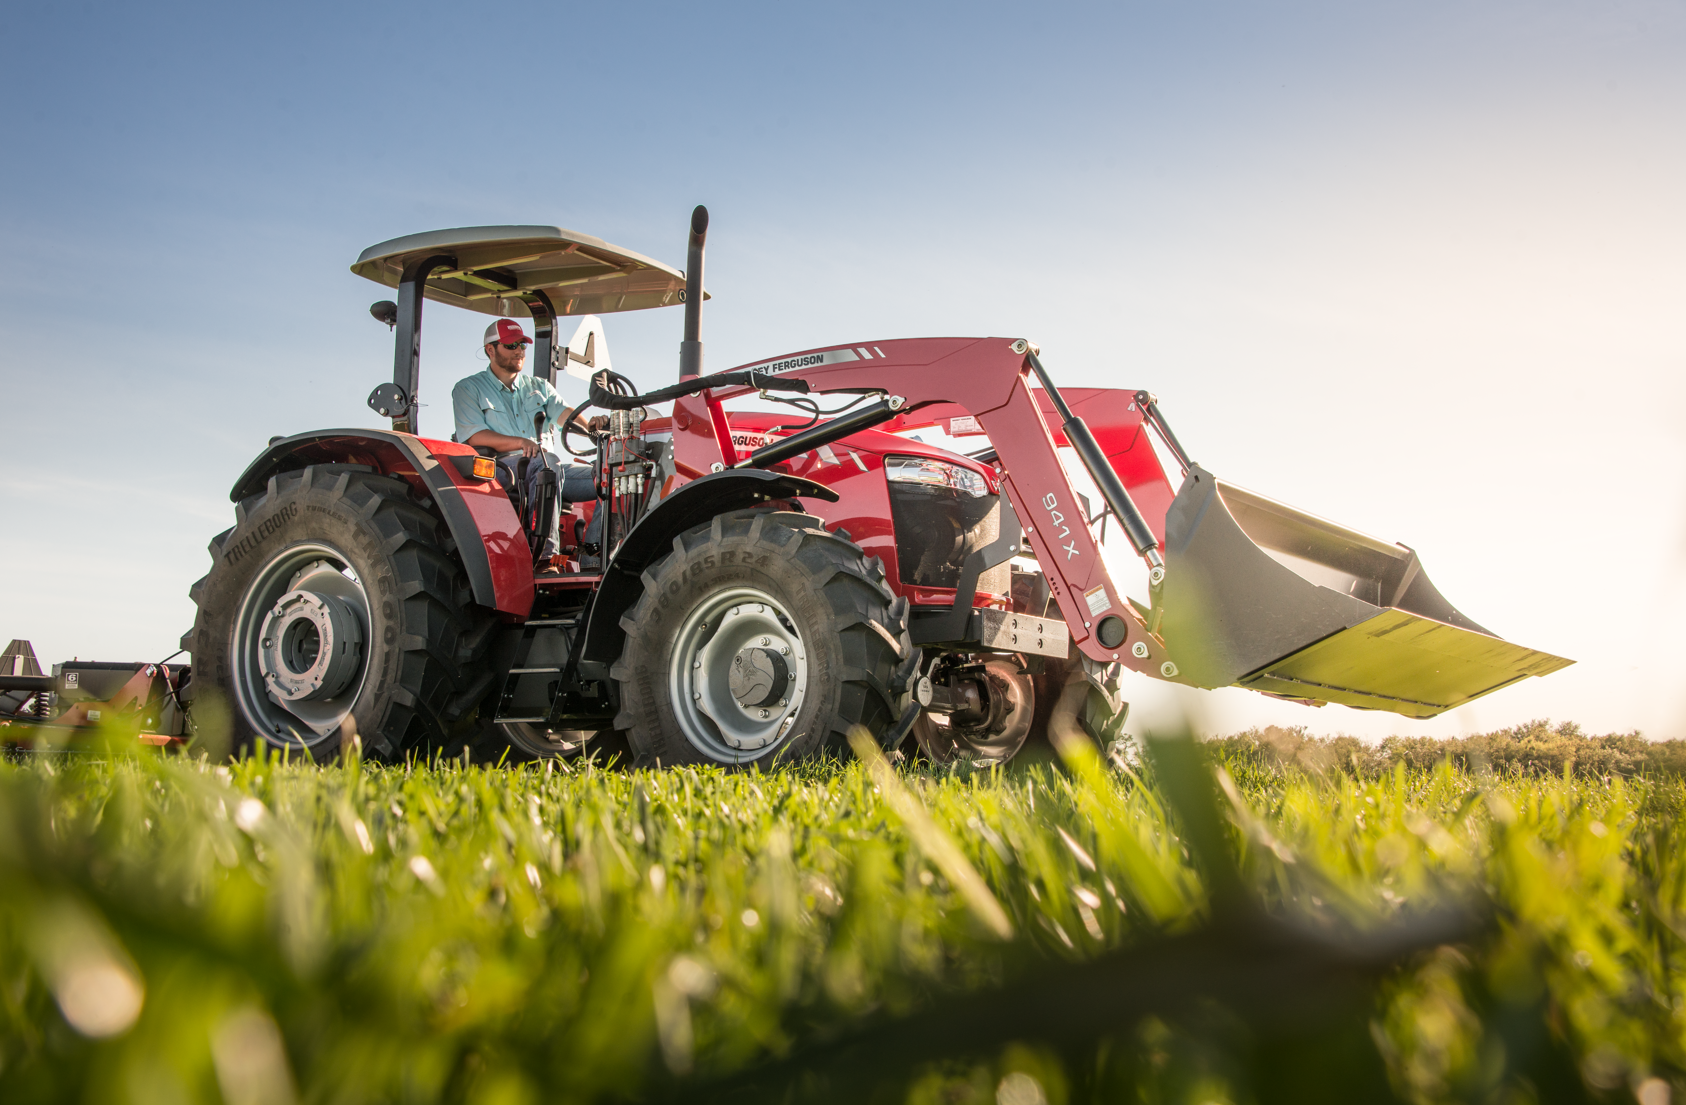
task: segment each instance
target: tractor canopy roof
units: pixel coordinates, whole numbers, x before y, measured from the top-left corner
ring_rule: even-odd
[[[351,272],[387,286],[397,288],[407,265],[432,257],[449,256],[451,265],[433,272],[426,281],[425,298],[495,316],[531,316],[521,293],[544,292],[558,315],[602,314],[681,304],[685,278],[679,270],[591,236],[554,226],[518,225],[454,228],[408,235],[368,247],[351,267]]]

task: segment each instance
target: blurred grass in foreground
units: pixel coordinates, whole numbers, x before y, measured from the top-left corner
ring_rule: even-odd
[[[36,759],[0,766],[0,1101],[487,1102],[689,1099],[743,1070],[968,994],[1201,927],[1211,913],[1210,878],[1195,862],[1150,768],[1078,756],[1069,769],[905,770],[886,794],[863,764],[805,766],[766,776],[687,770],[632,774],[574,769],[289,764],[258,759],[224,767],[179,756]],[[1677,826],[1686,791],[1680,779],[1477,774],[1450,766],[1324,771],[1219,743],[1226,834],[1247,894],[1310,931],[1376,931],[1449,902],[1473,904],[1492,918],[1481,937],[1413,955],[1384,980],[1367,1013],[1300,1058],[1338,1073],[1354,1047],[1379,1054],[1392,1093],[1411,1101],[1635,1100],[1663,1105],[1686,1070],[1686,851]],[[1258,1035],[1219,1007],[1145,1019],[1076,1045],[1040,1038],[1037,1023],[1008,1026],[1020,1041],[885,1074],[871,1101],[1060,1105],[1063,1101],[1237,1102],[1267,1098]],[[930,815],[922,829],[904,804],[910,794]],[[1527,1051],[1564,1056],[1560,1070]]]

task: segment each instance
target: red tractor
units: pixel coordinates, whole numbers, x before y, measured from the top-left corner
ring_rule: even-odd
[[[223,697],[239,740],[324,757],[356,735],[374,756],[471,745],[486,756],[544,757],[598,747],[630,751],[633,763],[758,765],[843,752],[847,730],[862,725],[890,749],[912,735],[932,759],[1009,759],[1035,731],[1071,722],[1104,741],[1122,724],[1121,669],[1204,688],[1238,685],[1307,703],[1335,702],[1426,718],[1564,660],[1502,641],[1452,608],[1430,583],[1413,553],[1224,483],[1192,462],[1148,391],[1058,388],[1024,338],[911,338],[810,349],[704,375],[700,325],[706,210],[694,211],[685,273],[591,237],[549,226],[463,228],[401,238],[366,249],[352,271],[399,290],[371,311],[396,329],[395,373],[368,400],[391,430],[331,429],[278,438],[234,483],[235,525],[211,541],[212,570],[195,585],[190,698]],[[589,433],[565,419],[563,442],[596,470],[596,502],[560,504],[552,485],[499,480],[495,459],[468,445],[419,435],[419,341],[424,299],[494,315],[530,316],[536,335],[533,370],[547,376],[583,360],[604,428]],[[679,382],[647,392],[557,341],[558,318],[683,304]],[[1129,599],[1101,554],[1108,539],[1145,570],[1147,595]],[[565,572],[537,575],[538,539],[560,512]],[[587,514],[601,512],[601,569],[580,571],[575,549]],[[920,441],[921,431],[977,447],[964,454]]]

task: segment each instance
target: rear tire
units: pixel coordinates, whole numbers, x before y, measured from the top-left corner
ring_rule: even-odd
[[[236,525],[211,541],[212,570],[189,591],[198,609],[190,644],[196,697],[214,693],[226,702],[236,753],[261,744],[319,760],[336,754],[357,733],[366,754],[387,760],[412,747],[445,744],[491,687],[486,655],[496,623],[494,613],[473,604],[470,587],[443,522],[411,499],[407,484],[354,465],[319,465],[271,477],[266,491],[238,504]]]
[[[778,761],[846,754],[848,730],[860,725],[877,737],[899,717],[898,667],[914,652],[907,631],[906,603],[890,593],[881,561],[868,557],[851,541],[825,530],[817,517],[789,512],[743,511],[722,515],[675,538],[672,552],[645,570],[643,596],[621,620],[627,640],[611,674],[619,683],[621,709],[614,726],[625,733],[639,766],[712,763],[766,768]]]

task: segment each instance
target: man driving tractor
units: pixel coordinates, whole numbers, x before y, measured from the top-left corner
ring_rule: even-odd
[[[566,503],[595,499],[592,467],[564,464],[552,449],[552,436],[570,410],[550,382],[524,370],[530,338],[514,320],[503,318],[492,323],[485,331],[483,351],[489,362],[487,369],[460,380],[452,390],[456,440],[469,445],[494,449],[499,455],[499,464],[514,477],[519,457],[529,458],[526,477],[528,498],[535,497],[541,473],[548,468],[557,474],[558,498]],[[589,570],[600,566],[599,519],[595,512],[584,536],[580,567]],[[541,557],[548,558],[559,552],[557,516],[553,516],[549,532],[542,536]],[[554,574],[559,570],[546,559],[539,575]],[[595,431],[604,418],[578,423]]]

